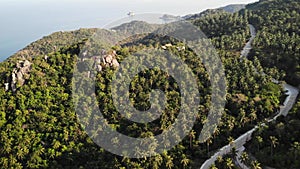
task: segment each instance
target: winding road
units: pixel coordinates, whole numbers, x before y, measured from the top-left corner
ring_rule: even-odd
[[[202,164],[201,169],[206,169],[210,168],[211,165],[215,163],[215,162],[219,156],[223,156],[230,153],[232,149],[232,148],[236,148],[237,152],[237,157],[236,161],[241,168],[244,169],[248,169],[248,167],[242,163],[239,159],[239,158],[244,150],[245,150],[244,146],[247,141],[251,140],[251,137],[254,131],[258,130],[258,126],[255,126],[254,128],[245,133],[239,137],[232,143],[225,146],[220,149],[212,156]],[[268,120],[268,122],[270,122],[276,120],[279,116],[284,115],[282,116],[287,116],[289,112],[295,103],[298,95],[299,91],[298,89],[288,84],[284,84],[283,87],[287,92],[285,93],[288,95],[280,109],[277,115],[273,118]],[[251,37],[241,52],[241,58],[247,58],[249,54],[252,47],[251,45],[256,36],[256,31],[253,25],[249,24],[250,31],[251,33]],[[274,83],[278,83],[278,81],[274,79],[272,80]]]

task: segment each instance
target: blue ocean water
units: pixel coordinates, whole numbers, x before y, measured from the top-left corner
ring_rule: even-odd
[[[256,0],[238,0],[216,1],[208,3],[202,0],[196,1],[192,0],[180,1],[167,0],[163,1],[157,0],[79,0],[28,0],[24,1],[14,0],[0,0],[0,61],[4,60],[30,43],[54,32],[64,30],[75,30],[81,28],[100,28],[109,23],[118,19],[125,17],[129,11],[133,11],[137,13],[158,13],[165,14],[182,15],[200,12],[208,8],[215,8],[232,3],[254,1]]]
[[[121,11],[115,12],[108,16],[104,7],[100,8],[92,7],[88,5],[84,6],[79,4],[64,4],[53,4],[49,3],[49,6],[40,2],[37,2],[29,4],[13,2],[8,2],[3,6],[0,1],[0,61],[3,61],[14,53],[28,45],[28,44],[54,32],[64,30],[75,30],[81,28],[100,27],[116,18],[126,16],[126,11]]]

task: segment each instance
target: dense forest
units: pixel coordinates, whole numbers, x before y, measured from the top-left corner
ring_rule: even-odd
[[[260,61],[267,67],[276,67],[283,75],[287,75],[283,79],[289,83],[298,86],[300,81],[299,80],[300,38],[299,26],[300,17],[299,13],[300,5],[300,1],[282,1],[278,0],[273,2],[265,1],[253,4],[247,6],[249,18],[249,21],[255,25],[259,30],[258,35],[254,42],[254,48],[252,56],[257,56]],[[299,159],[300,148],[299,144],[300,140],[299,130],[300,124],[299,117],[300,119],[299,98],[298,101],[287,117],[278,119],[277,121],[262,127],[256,132],[253,140],[247,144],[247,148],[250,154],[254,156],[258,161],[264,165],[279,168],[300,168]]]
[[[131,168],[152,168],[156,169],[197,168],[216,151],[250,129],[276,114],[285,97],[281,84],[272,83],[272,78],[279,77],[295,85],[299,85],[299,24],[299,2],[290,0],[290,4],[280,0],[269,1],[265,0],[247,6],[244,10],[234,13],[229,13],[221,9],[204,11],[204,13],[185,18],[191,23],[200,28],[211,41],[217,50],[225,69],[227,85],[226,103],[220,124],[209,139],[202,144],[198,139],[202,128],[207,119],[212,91],[206,69],[201,60],[195,58],[195,53],[181,41],[168,37],[149,33],[131,37],[113,46],[109,47],[106,51],[86,53],[83,48],[95,32],[106,34],[118,34],[119,31],[132,33],[132,30],[141,29],[141,32],[148,32],[157,29],[159,25],[152,25],[142,22],[134,22],[117,27],[111,32],[103,30],[91,29],[81,29],[77,31],[55,33],[35,42],[0,64],[0,98],[1,102],[0,111],[0,168],[116,168],[120,169]],[[136,123],[124,119],[113,104],[110,83],[118,64],[136,52],[157,49],[163,49],[182,59],[201,80],[197,81],[201,101],[199,107],[196,122],[189,134],[175,147],[156,156],[138,159],[133,159],[112,154],[93,142],[84,129],[86,121],[80,123],[75,112],[74,101],[72,95],[72,78],[76,65],[80,64],[89,69],[94,68],[99,69],[96,74],[87,74],[80,84],[84,86],[87,79],[94,78],[96,82],[96,97],[100,108],[104,116],[115,130],[132,137],[149,137],[157,135],[174,123],[180,108],[180,92],[177,82],[167,73],[156,68],[142,71],[131,81],[130,90],[130,98],[134,107],[140,110],[149,110],[149,94],[152,89],[159,89],[165,93],[167,102],[165,110],[159,119],[147,124]],[[242,157],[244,163],[253,168],[258,168],[262,166],[270,166],[280,168],[299,168],[300,147],[299,145],[300,103],[298,102],[287,118],[280,117],[277,121],[262,127],[247,145]],[[248,23],[254,24],[258,31],[251,54],[250,60],[240,58],[240,52],[250,37]],[[233,150],[231,154],[219,158],[213,168],[238,168],[234,162],[237,153]],[[111,56],[110,61],[95,61],[99,57]],[[86,114],[86,119],[98,120],[97,115]],[[144,52],[139,55],[148,55]]]
[[[261,1],[261,2],[252,4],[247,6],[247,10],[244,11],[245,15],[247,15],[249,21],[259,30],[257,37],[254,42],[254,49],[252,55],[257,57],[261,61],[263,65],[270,68],[275,67],[281,71],[286,75],[283,79],[289,83],[297,86],[300,82],[300,69],[299,65],[300,51],[300,34],[299,29],[300,25],[300,16],[299,1],[285,0],[267,1]]]
[[[299,13],[300,1],[280,1],[282,0],[271,1],[265,0],[253,4],[247,5],[245,10],[240,11],[241,15],[247,16],[249,22],[255,26],[258,30],[257,36],[254,41],[254,48],[251,53],[249,59],[255,60],[259,59],[265,67],[264,70],[274,77],[284,80],[291,84],[298,86],[299,84],[299,42],[300,38],[299,27]],[[299,129],[300,125],[299,116],[299,97],[297,102],[287,117],[281,117],[275,121],[259,127],[258,131],[254,134],[253,138],[246,146],[246,150],[239,159],[252,168],[262,168],[263,166],[267,166],[277,168],[299,168],[299,152],[300,148],[299,143]],[[234,161],[236,157],[236,152],[234,152],[229,155],[218,160],[215,167],[222,168],[230,166],[233,168],[239,168]],[[279,73],[277,76],[272,73],[276,68]]]

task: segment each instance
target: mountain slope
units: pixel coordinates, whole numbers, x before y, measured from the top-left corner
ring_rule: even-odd
[[[221,9],[227,12],[234,13],[239,11],[245,8],[247,6],[244,4],[231,4],[233,5],[228,5],[224,7],[218,8]]]
[[[246,60],[240,61],[239,52],[249,36],[248,17],[238,13],[230,13],[218,10],[216,13],[207,14],[203,17],[190,19],[191,23],[200,28],[212,41],[225,67],[228,91],[226,98],[226,103],[221,122],[211,138],[204,143],[198,142],[198,137],[207,118],[211,93],[209,78],[201,61],[195,57],[194,52],[182,42],[165,36],[146,34],[131,37],[122,42],[103,51],[99,51],[97,47],[86,50],[85,46],[91,42],[90,38],[95,32],[102,33],[109,33],[104,30],[87,29],[70,32],[59,32],[44,38],[28,46],[24,50],[0,64],[0,98],[1,102],[0,113],[0,168],[158,168],[166,169],[175,168],[197,168],[216,150],[265,119],[275,114],[283,99],[280,85],[273,84],[269,75],[264,76],[256,73],[256,68],[263,69],[256,58],[253,62]],[[96,78],[96,93],[99,105],[104,115],[115,130],[133,137],[146,137],[156,135],[160,133],[174,122],[180,108],[180,94],[177,83],[165,72],[153,69],[142,72],[131,81],[130,95],[136,108],[143,110],[149,108],[149,89],[160,89],[167,94],[169,101],[167,108],[161,118],[149,124],[133,123],[123,118],[114,106],[110,91],[110,82],[118,64],[111,63],[120,63],[132,54],[147,49],[162,49],[175,55],[185,61],[199,78],[198,84],[201,100],[196,123],[191,132],[176,146],[172,149],[154,157],[138,159],[131,159],[114,155],[96,145],[83,129],[85,122],[82,126],[78,121],[75,111],[72,93],[72,78],[77,61],[86,68],[98,68],[98,73],[89,72],[79,85],[84,86],[86,81],[90,78]],[[29,76],[24,79],[24,83],[16,84],[16,90],[6,89],[5,83],[13,81],[14,73],[18,74],[26,61],[30,62]],[[116,28],[116,34],[120,31],[127,31],[132,33],[132,26],[148,31],[155,29],[157,25],[151,25],[141,22],[133,22]],[[94,114],[90,119],[97,121],[98,117]],[[140,53],[141,57],[150,53]]]
[[[36,55],[44,55],[53,52],[57,51],[63,47],[69,46],[77,43],[81,42],[90,37],[95,33],[97,29],[82,29],[75,31],[57,32],[52,34],[48,36],[43,37],[43,38],[32,43],[9,58],[9,59],[16,58],[25,58],[29,59],[35,56]]]
[[[254,42],[254,49],[252,54],[253,58],[255,55],[265,66],[270,68],[275,67],[284,72],[287,75],[283,79],[289,83],[298,86],[300,83],[300,59],[300,33],[299,29],[300,25],[300,11],[299,9],[300,5],[300,1],[290,0],[273,0],[271,1],[265,0],[253,4],[247,5],[247,9],[245,12],[248,17],[250,22],[259,30],[257,37]]]

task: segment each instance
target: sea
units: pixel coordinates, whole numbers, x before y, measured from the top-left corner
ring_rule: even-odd
[[[79,0],[28,0],[24,1],[16,0],[0,0],[0,62],[4,60],[29,44],[56,31],[63,31],[76,30],[80,28],[101,28],[114,21],[127,17],[127,14],[132,11],[138,14],[152,13],[161,14],[170,14],[174,16],[179,15],[183,16],[184,15],[194,13],[198,13],[209,8],[211,9],[234,3],[240,2],[240,0],[216,1],[209,2],[202,0],[196,1],[192,0],[180,1],[166,0],[162,1],[158,0]],[[256,0],[241,0],[246,2]]]
[[[49,5],[47,9],[42,3],[34,3],[30,5],[26,4],[21,5],[18,3],[10,3],[5,5],[6,9],[0,2],[0,61],[4,60],[19,50],[25,47],[32,42],[33,42],[56,31],[65,31],[76,30],[80,28],[100,28],[118,18],[126,17],[127,11],[117,11],[113,12],[107,11],[111,8],[102,9],[91,8],[82,8],[53,4]],[[110,16],[106,14],[110,12]]]

